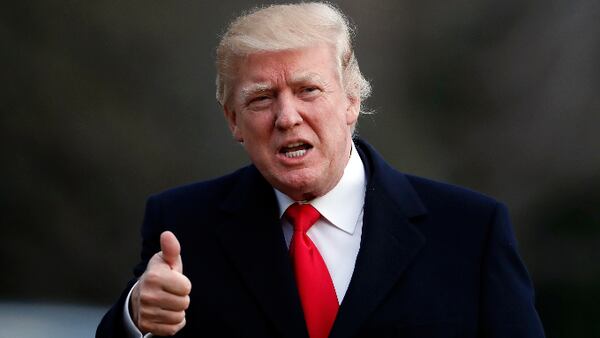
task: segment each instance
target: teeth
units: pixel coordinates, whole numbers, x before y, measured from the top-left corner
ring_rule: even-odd
[[[291,148],[299,146],[303,144],[304,143],[299,142],[298,143],[294,143],[286,146],[287,148]]]
[[[303,149],[301,150],[300,150],[289,152],[285,152],[284,155],[289,158],[295,158],[303,156],[307,151]]]

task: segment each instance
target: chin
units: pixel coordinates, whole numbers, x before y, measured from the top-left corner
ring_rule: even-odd
[[[276,188],[290,197],[295,200],[311,200],[319,195],[318,188],[318,181],[315,177],[311,176],[292,174],[291,176],[289,173],[281,175],[275,177],[276,184],[273,184]]]

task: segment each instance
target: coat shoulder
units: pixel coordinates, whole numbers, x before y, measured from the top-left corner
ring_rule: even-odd
[[[212,203],[225,197],[248,172],[253,170],[253,166],[246,166],[226,175],[204,181],[200,181],[174,187],[155,194],[151,195],[149,199],[159,200],[163,203],[172,204],[178,204],[182,203],[186,204],[190,201],[194,201],[194,203]]]
[[[505,208],[505,206],[494,198],[482,193],[463,187],[430,179],[412,175],[405,175],[424,205],[431,211],[441,211],[466,215],[489,218],[493,216],[499,208]]]
[[[490,205],[494,206],[499,203],[495,198],[480,192],[464,187],[452,184],[434,180],[409,174],[405,174],[410,183],[421,197],[426,196],[436,196],[441,199],[450,200],[467,201],[471,203],[476,203],[482,205]]]

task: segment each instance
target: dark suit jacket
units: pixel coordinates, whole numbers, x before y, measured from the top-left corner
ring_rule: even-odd
[[[355,140],[366,168],[368,184],[364,208],[363,234],[352,280],[341,306],[330,337],[500,337],[504,338],[543,337],[544,333],[534,306],[533,289],[527,272],[518,254],[506,208],[491,198],[460,188],[400,173],[392,168],[366,142]],[[278,214],[278,207],[273,190],[253,165],[221,178],[173,189],[149,198],[142,230],[143,242],[142,261],[134,270],[136,278],[142,274],[150,257],[160,250],[158,238],[163,230],[172,230],[181,243],[184,272],[192,282],[191,304],[187,312],[187,324],[177,337],[308,337]],[[104,317],[97,331],[97,337],[122,337],[124,333],[121,318],[125,295],[135,280],[132,280],[116,305]]]

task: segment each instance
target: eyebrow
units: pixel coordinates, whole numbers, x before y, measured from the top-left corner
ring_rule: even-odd
[[[268,83],[254,83],[245,87],[240,90],[240,94],[242,101],[244,101],[249,97],[255,94],[269,91],[273,89],[272,85]]]
[[[240,89],[240,97],[242,101],[246,101],[250,97],[258,93],[262,93],[266,92],[273,91],[275,86],[268,82],[256,82],[248,85]],[[310,82],[316,82],[321,85],[325,87],[325,83],[319,74],[312,72],[303,74],[297,75],[292,77],[289,81],[292,85]]]

